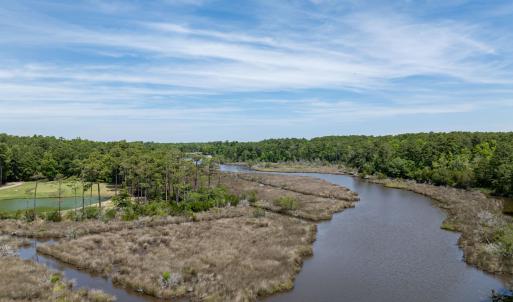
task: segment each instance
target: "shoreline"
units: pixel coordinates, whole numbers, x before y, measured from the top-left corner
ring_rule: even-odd
[[[488,273],[498,276],[509,289],[513,289],[513,260],[511,256],[501,255],[498,251],[498,245],[492,240],[495,233],[505,226],[513,222],[513,218],[502,213],[502,201],[498,199],[488,196],[478,190],[469,190],[424,184],[409,180],[385,178],[381,179],[374,176],[366,177],[361,177],[354,172],[339,166],[331,165],[324,166],[296,163],[288,166],[284,162],[264,167],[259,165],[251,166],[245,165],[255,171],[264,172],[293,173],[318,173],[338,175],[346,175],[359,178],[363,180],[390,188],[406,190],[429,197],[433,205],[447,213],[446,217],[440,227],[445,230],[459,233],[458,246],[463,252],[463,260],[468,264]]]

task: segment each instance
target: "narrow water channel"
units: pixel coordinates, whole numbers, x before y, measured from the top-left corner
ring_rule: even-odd
[[[105,278],[101,276],[82,271],[70,265],[61,262],[53,258],[37,253],[37,244],[43,243],[43,241],[33,240],[30,246],[24,247],[19,249],[19,255],[21,259],[33,261],[46,266],[55,271],[61,272],[66,279],[73,280],[76,288],[99,289],[111,295],[116,297],[118,302],[150,302],[161,301],[161,300],[134,291],[128,290],[114,286],[112,282],[109,278]],[[45,243],[54,243],[51,241],[46,241]]]
[[[332,220],[318,224],[317,239],[314,244],[314,256],[306,261],[295,282],[295,286],[292,291],[267,298],[265,301],[342,301],[361,302],[365,301],[424,302],[433,302],[487,301],[492,289],[500,290],[504,287],[501,281],[470,266],[463,262],[463,255],[457,244],[458,234],[441,230],[440,225],[444,218],[444,213],[431,205],[430,199],[412,192],[388,188],[349,176],[311,173],[286,173],[315,177],[346,187],[358,193],[360,198],[355,208],[334,215]],[[224,171],[241,172],[249,172],[244,167],[232,166],[224,166]]]
[[[465,264],[462,260],[462,252],[456,245],[458,234],[444,231],[439,228],[444,216],[443,212],[432,206],[429,199],[411,192],[387,188],[348,176],[310,173],[291,173],[297,175],[304,175],[324,179],[330,182],[347,187],[359,194],[361,200],[357,203],[356,207],[334,215],[333,219],[319,224],[317,238],[314,244],[314,256],[306,261],[296,280],[294,289],[289,292],[269,297],[264,301],[348,301],[352,302],[377,301],[412,302],[435,301],[439,302],[486,301],[492,289],[503,289],[501,281]],[[74,280],[76,287],[100,289],[124,302],[157,301],[161,300],[117,287],[109,279],[87,273],[36,252],[37,240],[32,245],[19,250],[20,257],[38,262],[62,273],[67,279]],[[222,171],[241,172],[251,171],[243,167],[233,166],[223,166]]]

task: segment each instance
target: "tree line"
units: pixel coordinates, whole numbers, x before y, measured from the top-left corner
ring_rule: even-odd
[[[175,144],[144,142],[97,142],[80,139],[67,140],[60,138],[39,136],[23,137],[0,134],[0,182],[26,180],[40,177],[52,180],[61,177],[75,177],[89,184],[103,182],[125,188],[129,194],[145,200],[159,198],[181,200],[188,192],[197,190],[202,182],[211,182],[218,160],[246,162],[275,162],[316,161],[343,165],[357,169],[360,173],[369,175],[376,174],[462,188],[475,187],[486,188],[500,195],[513,196],[513,133],[463,132],[426,133],[378,136],[329,136],[310,139],[271,139],[258,142],[220,142]],[[213,159],[206,159],[193,153],[213,155]]]
[[[343,165],[353,168],[366,175],[376,174],[392,177],[411,179],[421,182],[465,188],[474,187],[486,188],[499,195],[513,196],[513,133],[459,132],[449,133],[425,133],[379,136],[329,136],[310,139],[271,139],[258,142],[221,142],[178,144],[180,150],[202,152],[224,157],[228,161],[252,162],[250,161],[265,162],[318,161]]]

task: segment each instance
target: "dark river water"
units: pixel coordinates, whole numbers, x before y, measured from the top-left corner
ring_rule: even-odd
[[[405,302],[438,301],[436,302],[487,301],[492,289],[500,290],[504,287],[500,280],[467,265],[462,260],[462,252],[457,246],[458,234],[440,230],[440,225],[444,217],[444,213],[431,205],[429,199],[411,192],[387,188],[348,176],[310,173],[308,174],[292,173],[325,179],[330,182],[347,187],[359,194],[361,200],[357,203],[355,208],[334,215],[332,220],[318,224],[317,239],[314,244],[314,256],[306,260],[292,291],[269,297],[265,301],[292,301]],[[66,278],[75,280],[76,287],[101,289],[105,292],[117,297],[117,301],[130,302],[160,300],[114,286],[109,279],[87,273],[48,257],[36,253],[36,240],[32,246],[20,249],[19,254],[24,259],[30,259],[63,273]],[[235,172],[242,171],[247,172],[246,168],[234,166],[223,166],[222,170]]]
[[[317,239],[314,244],[314,256],[306,261],[295,282],[295,287],[292,291],[267,298],[265,301],[355,301],[432,302],[487,301],[492,289],[500,290],[504,287],[501,281],[464,263],[462,259],[463,255],[457,244],[458,234],[442,230],[440,226],[445,216],[441,210],[432,206],[429,198],[412,192],[388,188],[349,176],[311,173],[291,173],[295,175],[303,175],[320,178],[335,184],[344,186],[358,193],[360,198],[355,207],[334,215],[332,220],[318,224]],[[225,171],[247,171],[244,167],[224,166]]]

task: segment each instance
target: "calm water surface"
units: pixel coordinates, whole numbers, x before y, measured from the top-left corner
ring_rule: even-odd
[[[320,178],[335,184],[344,186],[358,193],[361,200],[357,203],[355,208],[334,215],[332,220],[319,224],[317,238],[314,244],[314,256],[306,261],[296,280],[294,289],[290,292],[270,297],[264,301],[356,301],[433,302],[486,301],[492,289],[502,289],[503,285],[501,281],[474,268],[465,264],[462,259],[463,255],[457,244],[458,234],[441,230],[440,225],[445,216],[442,211],[432,206],[428,198],[415,193],[402,190],[387,188],[348,176],[310,173],[291,173],[297,175],[303,175]],[[227,171],[246,172],[246,167],[223,167]]]
[[[33,198],[29,198],[25,199],[0,199],[0,212],[14,212],[18,210],[24,210],[33,208]],[[36,198],[36,210],[58,209],[59,203],[59,198]],[[61,198],[61,209],[69,209],[83,206],[82,205],[82,200],[81,196],[76,199],[73,197],[67,197]],[[93,196],[90,200],[89,196],[85,198],[85,205],[94,204],[98,202],[98,196]],[[101,197],[101,200],[104,201],[111,197]]]

